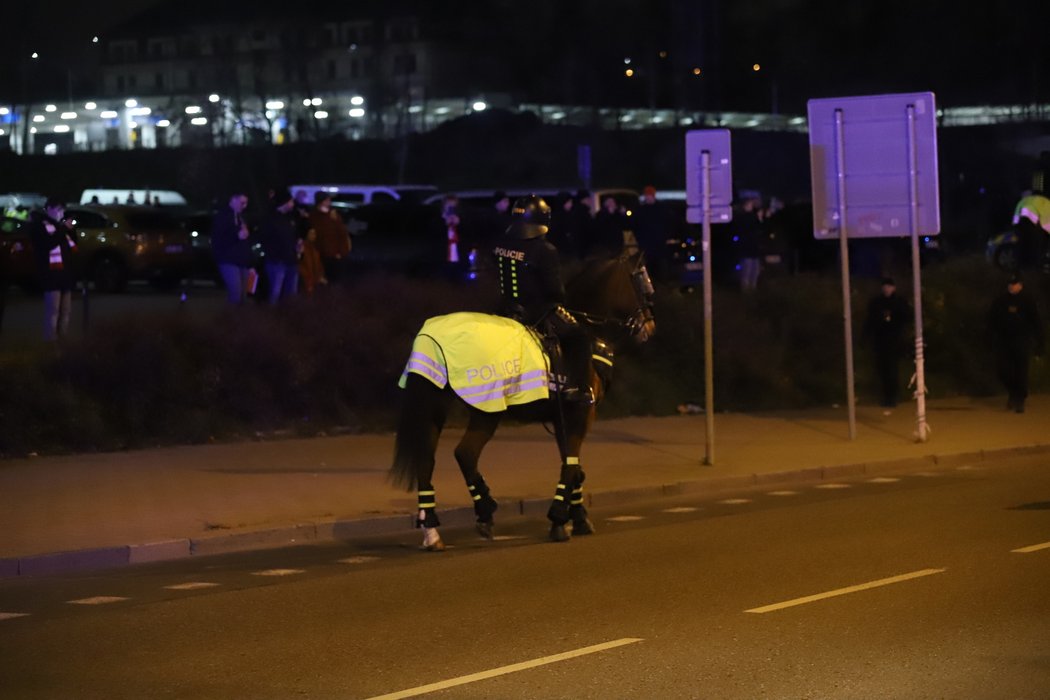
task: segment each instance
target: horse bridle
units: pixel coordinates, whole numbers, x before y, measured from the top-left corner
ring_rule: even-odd
[[[600,326],[617,326],[623,330],[625,336],[634,338],[639,342],[647,342],[649,335],[649,328],[654,321],[653,308],[653,298],[655,291],[644,261],[644,254],[640,253],[631,272],[631,281],[639,306],[625,318],[618,318],[598,315],[574,310],[570,310],[573,315],[591,325]],[[620,259],[625,260],[630,257],[626,254],[622,254]]]

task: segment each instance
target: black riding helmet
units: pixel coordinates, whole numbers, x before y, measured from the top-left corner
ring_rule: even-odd
[[[512,222],[506,233],[514,238],[527,239],[539,237],[548,234],[551,218],[551,210],[547,203],[541,197],[530,195],[516,200],[510,210]]]

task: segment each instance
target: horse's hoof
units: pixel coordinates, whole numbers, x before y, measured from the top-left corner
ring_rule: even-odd
[[[445,546],[436,528],[429,528],[423,527],[424,535],[423,543],[420,547],[421,550],[437,552],[445,550]]]
[[[582,520],[573,521],[572,530],[572,535],[575,536],[591,535],[595,533],[595,529],[593,524],[588,517]]]
[[[570,540],[570,534],[564,524],[552,524],[549,534],[550,540],[554,542],[565,542]]]
[[[486,522],[478,521],[476,524],[476,530],[481,537],[488,540],[492,540],[494,536],[493,532],[494,528],[494,522]]]

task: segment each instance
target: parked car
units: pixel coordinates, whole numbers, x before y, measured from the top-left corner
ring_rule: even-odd
[[[156,207],[114,206],[72,206],[66,210],[66,218],[73,227],[77,249],[74,259],[76,277],[92,285],[97,292],[122,292],[131,280],[146,281],[159,288],[171,288],[192,273],[195,256],[189,233],[171,213]],[[31,290],[35,285],[36,270],[28,232],[29,221],[5,216],[0,223],[0,243],[6,255],[8,281]]]

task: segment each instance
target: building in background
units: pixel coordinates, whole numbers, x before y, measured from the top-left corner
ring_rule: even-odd
[[[19,55],[11,86],[0,98],[0,145],[20,153],[53,153],[86,150],[272,144],[333,138],[393,138],[433,128],[446,121],[491,108],[533,112],[544,122],[626,129],[667,127],[805,130],[804,99],[840,89],[829,80],[844,75],[864,93],[952,87],[959,71],[937,79],[900,69],[916,59],[889,40],[921,29],[921,18],[898,13],[885,27],[886,47],[866,46],[867,64],[838,60],[815,64],[816,53],[831,38],[839,40],[868,27],[872,16],[853,6],[839,15],[802,21],[798,3],[785,2],[757,14],[752,6],[715,0],[653,0],[647,3],[613,0],[535,1],[526,7],[504,0],[395,0],[293,5],[266,0],[219,2],[183,0],[158,2],[102,34],[74,42],[79,49],[59,59],[27,51]],[[1050,119],[1044,93],[1021,87],[1024,70],[1007,82],[1018,83],[1012,94],[1033,99],[1024,105],[957,107],[938,92],[942,126]],[[17,36],[25,45],[34,35]],[[48,73],[51,83],[36,81]]]

